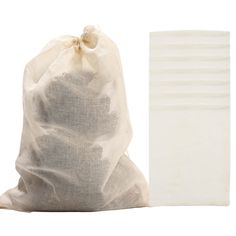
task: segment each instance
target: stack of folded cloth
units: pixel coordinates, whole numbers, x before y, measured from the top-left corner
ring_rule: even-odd
[[[216,31],[173,31],[171,32],[151,32],[150,37],[150,197],[151,205],[229,205],[229,91],[229,33]]]

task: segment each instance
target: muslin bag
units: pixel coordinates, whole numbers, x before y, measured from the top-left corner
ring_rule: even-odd
[[[92,211],[138,207],[148,206],[148,191],[146,182],[143,176],[126,154],[132,134],[127,107],[121,67],[118,50],[115,44],[105,35],[94,27],[88,26],[81,37],[65,36],[52,41],[26,66],[24,75],[23,96],[24,120],[20,152],[16,162],[16,168],[21,176],[17,187],[11,189],[0,197],[0,207],[24,211]]]

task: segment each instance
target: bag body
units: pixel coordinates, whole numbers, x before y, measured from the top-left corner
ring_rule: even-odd
[[[52,41],[42,50],[40,54],[27,64],[24,75],[23,92],[23,98],[24,120],[20,151],[16,164],[16,168],[21,177],[17,186],[3,194],[0,198],[0,207],[25,211],[94,211],[148,206],[148,191],[147,184],[143,176],[127,155],[127,149],[132,136],[132,132],[129,119],[119,53],[117,47],[109,38],[96,28],[90,26],[85,28],[83,35],[79,38],[71,36],[64,36]]]

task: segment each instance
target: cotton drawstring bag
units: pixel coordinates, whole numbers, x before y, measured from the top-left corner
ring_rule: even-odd
[[[127,155],[127,150],[132,134],[127,107],[122,75],[122,70],[118,50],[115,44],[105,35],[95,27],[87,26],[81,38],[70,36],[61,37],[50,42],[25,68],[23,88],[23,97],[24,119],[20,151],[16,164],[16,168],[21,177],[17,186],[3,194],[0,198],[0,207],[24,211],[94,211],[148,206],[148,193],[147,184],[143,176]]]

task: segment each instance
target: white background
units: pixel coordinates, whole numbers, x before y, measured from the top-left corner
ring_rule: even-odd
[[[234,1],[189,0],[135,1],[130,0],[122,1],[59,0],[55,1],[49,0],[30,1],[24,0],[0,0],[0,7],[0,100],[0,193],[16,185],[19,177],[14,167],[20,144],[22,124],[22,81],[24,66],[51,39],[62,34],[80,35],[84,26],[91,24],[98,24],[106,34],[110,36],[119,46],[123,67],[128,102],[134,136],[129,149],[130,158],[138,165],[148,179],[148,75],[149,31],[168,30],[224,30],[231,32],[231,108],[232,121],[236,118],[235,103],[235,72],[234,68],[236,51],[235,45],[236,35],[236,17]],[[173,235],[190,236],[221,235],[236,235],[236,196],[235,139],[235,123],[232,122],[231,183],[231,207],[165,207],[136,209],[91,213],[26,213],[4,210],[0,210],[0,235],[88,235],[158,235],[162,236]]]

